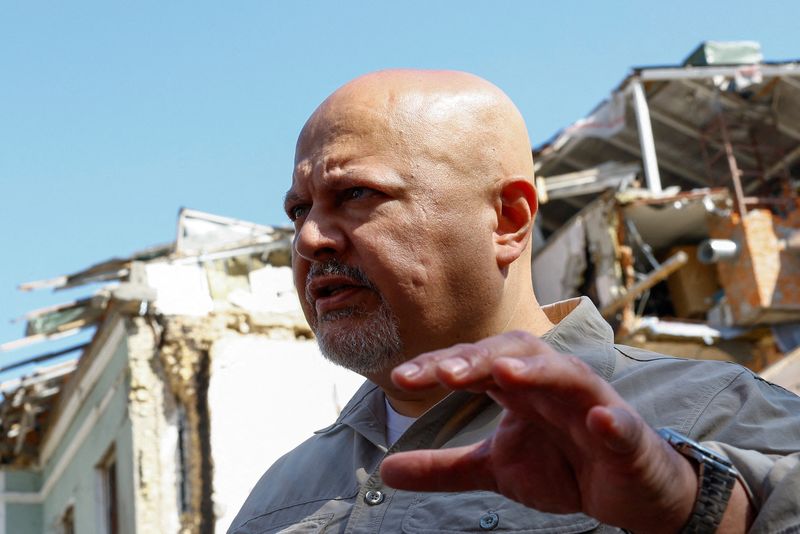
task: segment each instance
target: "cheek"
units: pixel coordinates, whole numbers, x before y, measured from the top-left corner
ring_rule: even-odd
[[[305,311],[308,305],[305,296],[306,277],[308,272],[308,267],[307,263],[293,255],[292,260],[292,266],[293,280],[299,301]]]
[[[296,255],[293,252],[291,263],[293,278],[294,286],[300,295],[302,287],[304,291],[305,280],[306,276],[306,271],[302,267]]]
[[[354,232],[354,248],[358,251],[363,267],[367,270],[367,274],[386,296],[399,305],[398,297],[406,300],[415,298],[412,294],[424,292],[429,284],[431,267],[434,263],[427,236],[415,225],[394,224],[371,227],[365,225]]]

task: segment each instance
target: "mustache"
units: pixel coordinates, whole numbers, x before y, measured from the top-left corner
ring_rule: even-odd
[[[370,289],[377,291],[377,289],[364,272],[364,271],[357,267],[345,264],[334,258],[322,262],[312,263],[306,278],[305,291],[305,295],[308,302],[313,302],[313,297],[310,290],[310,283],[317,277],[327,275],[333,275],[346,277],[354,281],[356,285],[362,285]]]

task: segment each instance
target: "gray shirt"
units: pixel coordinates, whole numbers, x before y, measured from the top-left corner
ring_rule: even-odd
[[[462,392],[452,393],[418,419],[391,448],[386,445],[384,395],[377,386],[367,381],[349,402],[335,422],[277,461],[258,482],[230,527],[229,533],[318,532],[391,532],[442,533],[495,531],[521,533],[614,532],[618,530],[582,514],[557,515],[539,512],[491,492],[432,493],[399,491],[383,485],[378,469],[383,458],[393,452],[423,448],[452,447],[474,443],[491,435],[502,417],[502,409],[485,396]],[[800,532],[800,398],[735,364],[674,358],[613,343],[613,332],[588,299],[582,297],[544,308],[556,326],[543,338],[558,351],[578,355],[617,390],[653,428],[668,426],[727,455],[740,471],[748,493],[760,511],[752,532]]]

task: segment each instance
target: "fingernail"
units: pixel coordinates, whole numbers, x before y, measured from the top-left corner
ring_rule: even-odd
[[[414,363],[404,363],[395,368],[395,372],[407,378],[411,378],[419,373],[421,370],[420,366]]]
[[[470,367],[468,362],[461,358],[453,358],[444,360],[439,363],[439,367],[446,372],[454,376],[458,376],[466,374]]]

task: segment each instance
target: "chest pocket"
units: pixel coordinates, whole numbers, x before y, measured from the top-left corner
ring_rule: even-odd
[[[327,514],[319,514],[288,522],[276,524],[273,517],[265,516],[260,517],[249,521],[230,534],[312,534],[324,532],[326,527],[330,524],[334,517],[333,513]]]
[[[492,492],[481,491],[453,494],[427,494],[415,502],[409,509],[404,519],[402,527],[403,532],[410,534],[498,533],[535,534],[568,534],[599,531],[605,531],[598,521],[583,514],[546,514],[526,507]]]
[[[333,517],[333,513],[319,516],[307,518],[295,524],[282,529],[278,531],[278,534],[310,534],[321,533]]]

